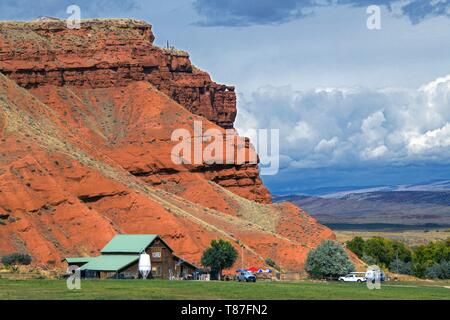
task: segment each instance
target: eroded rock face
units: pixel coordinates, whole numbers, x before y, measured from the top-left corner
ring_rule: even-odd
[[[18,84],[34,93],[43,101],[52,106],[65,105],[64,113],[71,108],[86,109],[71,92],[76,92],[88,99],[89,95],[97,95],[102,101],[96,104],[108,103],[105,98],[116,96],[116,88],[124,88],[137,83],[148,82],[193,113],[202,116],[224,128],[232,128],[236,113],[236,99],[234,88],[213,82],[208,74],[192,66],[187,53],[173,49],[162,49],[153,45],[154,36],[148,23],[132,20],[91,20],[82,23],[82,28],[78,30],[67,29],[64,21],[42,21],[31,23],[0,23],[0,71]],[[271,202],[271,196],[260,180],[256,165],[249,165],[240,170],[221,170],[220,166],[213,170],[196,168],[196,171],[206,171],[206,176],[224,186],[232,188],[239,194],[261,202]],[[143,175],[149,173],[151,184],[159,181],[144,167],[152,165],[148,162],[142,167],[133,168],[133,172]],[[170,160],[166,156],[166,160],[158,170],[161,171],[170,166]],[[139,86],[136,93],[131,92],[136,99],[143,99]],[[55,87],[69,88],[66,93],[60,91],[54,96]],[[177,126],[172,124],[166,128],[174,131]],[[167,129],[165,139],[170,139],[170,131]],[[119,89],[125,96],[124,90]],[[103,91],[103,96],[98,96]]]
[[[84,22],[82,30],[66,30],[61,22],[17,23],[0,23],[0,255],[18,251],[31,253],[36,264],[60,265],[63,257],[77,255],[95,255],[116,233],[158,233],[183,257],[199,265],[202,253],[212,239],[223,238],[231,242],[241,254],[240,245],[244,246],[246,264],[264,266],[266,258],[270,257],[286,270],[301,271],[308,252],[324,239],[334,238],[333,233],[293,205],[285,204],[272,205],[269,193],[259,178],[257,165],[248,163],[238,164],[176,164],[170,159],[175,142],[170,139],[174,128],[182,128],[192,133],[194,121],[201,121],[205,130],[213,129],[223,132],[232,126],[236,108],[233,88],[215,84],[207,74],[194,68],[185,53],[163,50],[152,45],[153,37],[149,24],[128,20]],[[233,148],[243,148],[248,155],[255,152],[245,138],[233,135]]]
[[[134,81],[148,81],[160,90],[195,114],[200,115],[225,128],[232,128],[236,115],[236,95],[232,86],[221,85],[213,82],[208,74],[191,65],[188,53],[174,49],[163,49],[153,45],[154,37],[150,25],[144,22],[132,20],[94,20],[82,22],[81,30],[68,30],[64,21],[42,21],[31,23],[1,23],[0,28],[0,71],[25,88],[34,88],[45,84],[83,86],[95,88],[122,86]]]

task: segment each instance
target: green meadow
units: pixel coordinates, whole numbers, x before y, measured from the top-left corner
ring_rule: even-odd
[[[450,300],[450,283],[446,282],[427,284],[410,282],[398,283],[383,283],[381,290],[369,290],[365,284],[328,282],[301,281],[297,282],[261,282],[254,283],[181,281],[153,280],[149,281],[137,280],[82,280],[80,290],[68,290],[64,280],[14,280],[0,279],[0,300],[45,299],[51,300],[84,299],[91,300],[120,299],[141,299],[155,300],[178,299],[200,300],[231,299],[247,300],[252,299],[260,300],[269,299],[285,300],[290,299],[308,300],[315,299],[340,300],[361,299],[365,300],[394,299],[429,299]]]

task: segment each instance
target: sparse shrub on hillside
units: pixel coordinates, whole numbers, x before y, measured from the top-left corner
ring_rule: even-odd
[[[305,269],[312,278],[335,278],[346,274],[355,270],[355,268],[341,244],[335,241],[329,240],[325,240],[315,249],[310,251],[306,260]]]
[[[2,257],[1,261],[5,266],[20,265],[27,265],[31,264],[32,258],[30,255],[22,253],[15,253]]]
[[[230,242],[221,239],[219,240],[213,240],[210,247],[205,250],[201,259],[201,262],[203,266],[211,268],[212,272],[216,272],[219,274],[219,278],[221,278],[222,270],[225,269],[231,268],[235,262],[238,256],[238,252],[232,245]]]
[[[269,266],[277,270],[279,270],[279,268],[275,261],[269,257],[270,258],[266,258],[265,261],[265,263]]]

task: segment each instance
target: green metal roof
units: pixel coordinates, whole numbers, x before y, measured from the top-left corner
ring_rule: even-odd
[[[74,258],[65,258],[65,261],[70,264],[77,263],[86,263],[95,258],[89,257],[78,257]]]
[[[134,235],[116,235],[101,251],[102,254],[107,253],[141,253],[159,236],[154,234],[138,235],[132,234]]]
[[[139,259],[139,255],[103,255],[92,259],[86,264],[81,267],[80,270],[106,271],[113,271],[115,272],[120,270],[135,262]]]

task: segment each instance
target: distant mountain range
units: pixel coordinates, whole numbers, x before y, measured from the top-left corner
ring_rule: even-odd
[[[344,196],[348,194],[363,193],[367,193],[381,191],[412,191],[437,192],[441,191],[446,192],[450,192],[450,180],[439,180],[437,181],[433,181],[428,183],[412,184],[407,185],[387,186],[372,187],[351,189],[343,191],[329,192],[322,195],[320,197],[333,198],[339,198]]]
[[[336,229],[353,229],[357,228],[368,229],[374,229],[393,228],[391,229],[446,227],[450,227],[450,180],[442,180],[423,184],[391,186],[359,189],[334,192],[319,196],[303,195],[291,195],[275,196],[273,200],[277,202],[286,201],[291,201],[314,216],[322,223]]]

